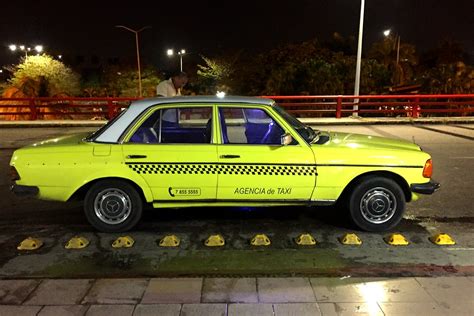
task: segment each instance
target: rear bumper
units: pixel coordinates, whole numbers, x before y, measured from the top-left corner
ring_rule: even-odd
[[[13,184],[10,189],[16,196],[23,196],[21,197],[30,196],[36,196],[39,192],[39,188],[35,186],[28,186]]]
[[[419,184],[413,184],[410,186],[412,192],[423,194],[431,194],[438,190],[440,187],[440,183],[435,182],[431,180],[430,181],[430,182]]]

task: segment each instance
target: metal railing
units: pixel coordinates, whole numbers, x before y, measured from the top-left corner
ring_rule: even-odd
[[[469,116],[474,114],[474,94],[450,94],[448,95],[379,95],[347,96],[340,95],[336,96],[264,96],[276,101],[279,105],[298,116],[303,117],[334,117],[339,118],[353,115],[378,117],[389,116],[407,116],[417,118],[421,116]]]
[[[282,107],[299,117],[331,117],[339,118],[356,114],[365,117],[400,116],[416,117],[425,116],[472,116],[474,112],[474,94],[457,94],[455,95],[397,95],[335,96],[263,96],[273,99]],[[130,103],[139,98],[0,98],[0,120],[47,120],[70,119],[109,119],[115,116],[121,108],[127,107]]]

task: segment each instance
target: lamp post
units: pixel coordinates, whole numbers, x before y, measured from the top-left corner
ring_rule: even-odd
[[[180,59],[180,70],[182,73],[183,69],[183,55],[187,54],[185,49],[181,49],[177,54],[179,55]],[[174,55],[174,49],[167,49],[167,55],[170,57]]]
[[[396,61],[397,69],[399,64],[400,48],[400,35],[398,35],[395,37],[397,48]],[[389,37],[391,33],[391,29],[388,29],[383,32],[383,33],[385,37]]]
[[[361,0],[360,20],[359,25],[358,48],[357,53],[356,68],[355,85],[354,92],[354,96],[359,96],[360,84],[361,57],[362,51],[363,28],[364,20],[364,16],[365,0]],[[359,99],[354,99],[353,114],[354,118],[358,116],[357,110],[358,112],[358,107],[357,103],[359,102]]]
[[[138,33],[148,28],[151,28],[151,26],[145,26],[138,30],[134,30],[125,26],[120,25],[116,25],[117,28],[122,28],[131,32],[135,34],[136,44],[137,61],[138,75],[138,83],[139,97],[142,97],[142,91],[141,76],[140,59],[139,44]]]
[[[25,46],[26,45],[21,45],[11,44],[10,46],[9,44],[9,49],[13,52],[15,52],[17,50],[25,52],[25,57],[28,57],[28,52],[29,52],[33,49],[39,54],[40,53],[43,51],[43,46],[41,45],[37,45],[33,48]]]

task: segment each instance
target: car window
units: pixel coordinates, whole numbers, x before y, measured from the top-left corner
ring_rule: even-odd
[[[225,144],[253,144],[276,145],[281,145],[281,136],[285,133],[282,127],[276,122],[262,109],[246,108],[220,108],[219,112],[221,127],[222,142]]]
[[[187,143],[194,144],[198,144],[211,143],[212,139],[212,107],[195,107],[185,108],[178,107],[174,108],[158,109],[149,116],[134,133],[128,142],[135,143],[158,144],[183,144]]]

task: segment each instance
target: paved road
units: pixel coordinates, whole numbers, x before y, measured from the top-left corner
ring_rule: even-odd
[[[359,233],[365,243],[359,248],[345,248],[336,241],[340,235],[352,229],[335,208],[280,208],[256,209],[247,212],[232,208],[211,208],[147,212],[141,225],[132,234],[137,240],[137,246],[124,252],[111,250],[110,243],[119,235],[94,233],[83,217],[80,203],[66,204],[15,198],[8,191],[8,161],[14,148],[37,140],[67,133],[81,132],[91,128],[62,128],[1,129],[0,145],[0,246],[5,249],[0,255],[0,276],[15,277],[30,275],[48,277],[52,276],[181,275],[233,275],[290,274],[343,275],[348,274],[365,276],[380,275],[425,275],[442,274],[448,271],[470,275],[474,274],[473,266],[474,197],[472,193],[474,162],[474,125],[365,125],[361,126],[334,126],[322,128],[337,131],[343,131],[414,140],[433,156],[435,167],[434,178],[442,183],[442,189],[434,195],[409,204],[404,220],[397,229],[405,234],[412,243],[409,247],[397,250],[383,242],[384,234]],[[47,243],[37,254],[18,256],[15,246],[23,238],[30,235],[42,237]],[[443,231],[454,235],[458,244],[452,248],[440,248],[431,244],[427,239],[432,233]],[[63,246],[74,234],[83,234],[91,240],[91,245],[80,252],[71,253],[64,250]],[[201,244],[204,239],[212,233],[223,233],[228,245],[219,250],[209,250]],[[183,240],[179,249],[160,249],[155,242],[168,233],[177,234]],[[247,243],[256,232],[266,232],[272,240],[271,248],[256,249]],[[299,248],[292,241],[301,232],[311,232],[320,243],[315,247]],[[36,265],[30,264],[33,257]]]

